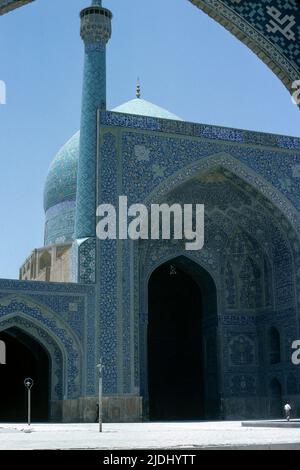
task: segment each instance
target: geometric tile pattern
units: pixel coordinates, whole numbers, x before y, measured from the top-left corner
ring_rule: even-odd
[[[251,397],[267,391],[260,391],[262,370],[269,370],[270,380],[275,376],[266,361],[268,344],[268,328],[275,325],[285,343],[287,326],[296,325],[296,312],[300,305],[300,298],[295,297],[295,284],[300,281],[300,252],[299,235],[300,231],[299,178],[295,177],[295,168],[300,162],[300,139],[233,129],[171,121],[140,116],[131,116],[103,111],[100,116],[101,157],[99,202],[114,203],[117,194],[127,194],[130,203],[139,202],[204,202],[206,209],[206,241],[204,250],[189,256],[210,273],[219,289],[220,304],[217,318],[206,319],[207,327],[212,333],[217,323],[222,332],[219,347],[223,352],[224,382],[222,392],[224,397],[236,396]],[[125,242],[100,242],[100,265],[101,275],[97,283],[100,293],[106,299],[101,306],[102,355],[109,358],[114,350],[115,360],[108,359],[110,376],[106,381],[106,393],[133,393],[141,387],[146,364],[141,363],[144,345],[138,343],[147,318],[147,280],[153,269],[169,259],[187,254],[181,242],[149,242],[130,243]],[[291,374],[300,381],[299,373],[291,363],[289,335],[284,351],[285,359],[277,368],[281,375],[282,387],[286,391],[287,375]],[[163,173],[153,175],[153,164],[165,168]],[[140,159],[136,149],[142,149],[147,158]],[[290,183],[283,186],[280,179],[284,175]]]
[[[80,140],[76,208],[75,237],[78,239],[86,238],[95,236],[96,188],[97,158],[97,113],[98,109],[106,109],[106,46],[111,34],[111,14],[108,10],[101,8],[101,2],[95,0],[92,7],[84,9],[81,13],[81,36],[85,45],[85,51],[81,119]]]
[[[75,345],[71,335],[67,333],[66,329],[61,328],[61,320],[55,318],[50,314],[47,315],[45,308],[39,309],[38,306],[34,306],[27,301],[24,301],[15,297],[11,298],[7,298],[1,299],[0,312],[0,318],[10,317],[13,315],[21,315],[25,318],[33,319],[40,324],[40,328],[44,328],[51,336],[64,345],[64,354],[66,354],[66,361],[68,365],[68,381],[67,390],[63,391],[69,398],[77,397],[80,392],[80,375],[79,364],[80,358],[78,353],[78,349]],[[8,326],[4,321],[4,327]]]
[[[97,289],[99,289],[100,336],[99,339],[99,357],[102,357],[105,363],[104,378],[104,383],[105,393],[110,393],[115,394],[119,393],[121,385],[118,382],[119,373],[118,372],[119,352],[123,342],[122,333],[120,335],[120,323],[122,320],[119,315],[123,295],[118,295],[118,284],[116,280],[123,276],[123,269],[119,270],[117,259],[120,259],[120,244],[115,240],[101,241],[97,240],[97,254],[98,252],[97,265],[98,272],[97,281]],[[99,170],[101,173],[98,190],[99,200],[103,203],[109,202],[116,203],[117,193],[117,165],[116,138],[113,133],[108,133],[104,136],[105,154],[105,158],[101,158],[99,165]]]
[[[93,237],[88,239],[74,241],[73,249],[76,250],[73,254],[73,261],[75,272],[74,282],[77,282],[81,284],[95,284],[96,280],[96,241]]]
[[[76,240],[74,244],[75,278],[81,284],[52,284],[0,280],[0,321],[31,321],[38,325],[37,335],[45,331],[57,346],[66,358],[67,397],[92,396],[96,393],[96,361],[102,356],[104,363],[104,393],[108,395],[139,394],[147,377],[146,338],[148,316],[147,285],[152,272],[162,263],[175,258],[183,259],[195,280],[202,278],[199,271],[204,270],[218,292],[218,303],[215,308],[204,312],[203,325],[207,340],[208,362],[216,367],[218,359],[212,352],[215,346],[222,358],[220,393],[225,398],[252,398],[274,394],[281,387],[284,394],[295,394],[299,388],[300,373],[290,360],[290,342],[299,336],[298,318],[300,306],[300,295],[297,289],[300,282],[300,177],[300,139],[296,138],[140,116],[105,112],[105,45],[110,35],[110,29],[104,28],[99,13],[91,28],[85,9],[82,13],[82,36],[85,42],[85,64],[79,164],[77,177]],[[270,59],[270,65],[287,85],[299,68],[299,12],[295,0],[272,0],[248,2],[244,0],[192,0],[228,28],[264,59]],[[183,241],[160,241],[136,242],[95,240],[95,206],[103,202],[116,204],[117,196],[128,195],[129,204],[136,202],[200,202],[205,204],[205,247],[198,253],[186,253]],[[74,199],[74,160],[65,183],[56,193],[56,172],[54,168],[45,197],[48,219],[53,225],[49,232],[56,235],[55,219]],[[276,361],[270,340],[271,332],[277,330],[280,346],[276,351]],[[100,106],[100,129],[98,137],[96,115]],[[72,219],[63,230],[69,238]],[[101,0],[94,0],[93,9],[101,8]],[[207,375],[210,385],[215,377]],[[68,150],[65,162],[68,171]]]
[[[96,243],[95,239],[89,238],[84,244],[80,246],[79,263],[80,274],[79,277],[79,282],[83,284],[94,284],[96,281],[96,274],[95,270],[96,260]]]
[[[105,64],[106,60],[105,45],[99,44],[96,48],[86,47],[85,57],[81,123],[80,140],[80,153],[78,169],[77,197],[76,204],[76,216],[75,237],[79,239],[84,238],[95,236],[95,215],[96,203],[95,198],[96,176],[97,133],[97,122],[96,117],[98,107],[102,107],[105,102],[105,86],[106,82],[105,71]]]
[[[293,81],[299,79],[300,61],[300,6],[298,0],[265,0],[261,1],[235,0],[188,0],[193,4],[204,11],[221,24],[243,42],[266,63],[283,82],[289,90],[292,90],[291,86]]]
[[[57,205],[67,201],[75,201],[76,197],[77,175],[77,169],[79,154],[79,131],[69,139],[69,140],[59,151],[50,165],[47,176],[44,189],[44,210],[46,211]]]
[[[75,215],[75,208],[76,204],[75,199],[72,201],[66,201],[56,205],[47,210],[45,217],[45,222],[44,245],[48,246],[52,244],[56,244],[68,242],[72,241],[74,237]]]
[[[257,397],[268,390],[269,383],[276,377],[282,385],[284,391],[295,390],[300,382],[299,373],[289,360],[291,341],[297,333],[297,312],[300,306],[300,295],[296,296],[295,286],[300,282],[300,256],[299,179],[295,170],[300,164],[300,140],[295,138],[136,116],[102,112],[100,116],[100,157],[98,163],[99,174],[97,192],[99,199],[97,203],[116,203],[118,194],[126,194],[130,202],[187,202],[202,201],[206,207],[206,248],[188,257],[209,274],[218,288],[220,301],[216,313],[205,317],[206,336],[222,353],[224,382],[222,386],[222,397]],[[83,348],[73,356],[80,358],[82,369],[69,363],[70,384],[69,394],[78,396],[77,378],[81,375],[87,381],[81,386],[83,395],[93,396],[96,391],[96,362],[101,356],[105,364],[104,379],[104,394],[109,395],[138,394],[143,390],[148,365],[143,362],[146,343],[139,340],[147,324],[147,283],[152,271],[162,263],[175,257],[187,256],[182,242],[155,242],[99,241],[89,238],[74,243],[77,284],[56,284],[9,281],[0,281],[0,305],[8,290],[14,295],[26,296],[26,301],[19,299],[13,310],[22,318],[34,315],[41,329],[50,330],[54,341],[60,338],[68,349],[75,343]],[[274,366],[269,364],[268,338],[271,325],[278,330],[282,343],[282,363]],[[41,306],[43,316],[34,305],[28,310],[30,301]],[[210,390],[214,390],[212,373],[208,378]],[[153,166],[158,166],[165,171],[153,173]],[[3,312],[7,319],[10,312],[7,306]],[[216,367],[212,352],[209,361]],[[216,337],[216,326],[221,334]]]
[[[76,195],[77,181],[77,172],[79,153],[79,132],[77,132],[59,151],[50,166],[46,180],[44,190],[44,207],[46,219],[45,226],[44,242],[45,246],[56,243],[68,242],[72,241],[74,236]]]
[[[95,394],[96,388],[95,349],[95,333],[94,329],[95,313],[95,298],[94,287],[77,284],[71,284],[7,280],[1,279],[0,284],[0,329],[5,329],[10,327],[12,323],[18,322],[17,326],[34,336],[38,341],[42,342],[52,358],[52,378],[53,394],[62,394],[62,379],[64,397],[77,398],[83,395],[91,396]],[[64,358],[64,377],[59,379],[59,371],[54,367],[60,356]],[[76,311],[72,308],[76,303]],[[81,354],[83,349],[86,354]],[[61,363],[59,367],[62,372]]]

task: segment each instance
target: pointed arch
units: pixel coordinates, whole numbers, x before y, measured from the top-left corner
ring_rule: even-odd
[[[151,355],[148,351],[148,329],[154,317],[157,325],[158,317],[153,316],[156,308],[162,309],[161,304],[152,300],[160,298],[153,294],[158,285],[155,278],[162,275],[168,286],[170,279],[178,283],[182,278],[183,286],[183,293],[194,285],[199,292],[199,300],[201,304],[198,321],[202,315],[209,323],[201,328],[201,341],[197,341],[201,347],[199,353],[201,367],[208,360],[211,367],[205,371],[206,378],[202,392],[205,396],[201,398],[203,416],[207,419],[218,416],[219,410],[218,377],[218,360],[217,355],[218,341],[217,337],[218,307],[216,284],[212,274],[197,259],[181,251],[176,257],[173,250],[172,256],[162,252],[152,265],[148,265],[147,270],[143,273],[141,283],[141,298],[143,303],[142,310],[143,314],[139,319],[142,333],[140,337],[141,362],[140,367],[142,393],[144,397],[147,413],[149,394],[148,359]],[[174,303],[171,299],[174,294],[166,292],[165,300],[169,306],[162,310],[167,313],[168,309],[176,308],[180,305],[180,301]],[[151,337],[156,334],[152,323]],[[178,288],[175,293],[180,297],[180,289]],[[209,337],[210,345],[203,341]],[[175,316],[174,317],[174,327],[176,327]],[[176,271],[179,273],[176,281]],[[193,298],[195,304],[197,295]],[[195,325],[194,331],[198,330]],[[179,317],[184,319],[184,315]]]
[[[278,210],[280,214],[284,214],[284,216],[298,234],[300,231],[300,219],[298,211],[285,195],[276,188],[267,180],[244,163],[238,160],[228,153],[222,152],[205,157],[182,168],[163,180],[145,199],[144,203],[147,205],[160,202],[161,200],[165,200],[167,195],[173,190],[187,182],[201,173],[204,173],[222,169],[227,171],[236,176],[253,188]]]
[[[289,9],[283,11],[280,2],[275,1],[261,5],[259,9],[256,3],[244,2],[228,0],[188,0],[194,5],[205,12],[212,18],[224,27],[238,39],[242,42],[264,62],[283,83],[289,91],[292,91],[292,85],[293,81],[298,79],[299,75],[299,59],[296,50],[292,45],[297,42],[297,25],[300,21],[300,13],[299,6],[295,0],[290,1]],[[291,20],[288,24],[286,33],[280,28],[280,24],[276,25],[276,21],[286,14],[286,21]]]
[[[29,344],[35,342],[39,344],[45,352],[48,357],[49,363],[49,383],[50,387],[49,392],[49,419],[52,421],[57,420],[61,420],[62,416],[62,408],[60,404],[63,399],[65,386],[64,381],[64,355],[61,345],[39,324],[34,320],[27,318],[19,312],[0,319],[0,333],[8,333],[14,329],[27,336]]]
[[[52,389],[53,397],[67,399],[78,398],[82,390],[82,352],[79,340],[65,322],[49,308],[36,302],[31,298],[21,295],[8,295],[0,299],[0,332],[11,326],[20,326],[27,334],[31,334],[38,342],[42,343],[47,351],[52,343],[52,361],[55,361],[60,354],[62,359],[60,368],[63,372],[63,381],[54,391]],[[57,375],[59,373],[57,368]]]

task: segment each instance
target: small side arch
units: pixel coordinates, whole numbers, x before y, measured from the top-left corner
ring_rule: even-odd
[[[62,364],[63,378],[61,390],[61,396],[65,399],[75,399],[82,395],[82,362],[83,354],[80,342],[68,325],[60,317],[45,306],[35,302],[25,296],[20,296],[10,295],[0,300],[0,331],[4,330],[12,325],[16,322],[26,331],[39,341],[47,340],[46,343],[50,337],[56,345],[62,356]]]

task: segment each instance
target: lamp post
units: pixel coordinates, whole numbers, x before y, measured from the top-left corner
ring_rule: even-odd
[[[100,357],[100,361],[97,367],[99,371],[99,394],[98,398],[99,402],[98,406],[99,408],[99,432],[102,432],[102,404],[103,398],[102,400],[103,382],[103,372],[104,366],[102,362],[102,360]]]
[[[30,426],[31,422],[31,388],[32,388],[34,383],[32,378],[27,378],[24,380],[24,384],[27,389],[28,393],[28,426]]]

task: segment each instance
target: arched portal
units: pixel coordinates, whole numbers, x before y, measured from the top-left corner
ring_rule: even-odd
[[[141,390],[147,406],[147,392],[149,388],[151,402],[151,387],[147,383],[147,377],[151,378],[145,365],[151,362],[151,350],[145,351],[145,333],[151,322],[151,312],[148,312],[144,286],[153,272],[165,261],[175,264],[179,256],[193,261],[196,265],[205,267],[217,286],[218,302],[218,317],[208,314],[203,309],[212,302],[208,297],[204,298],[202,291],[203,347],[205,359],[204,384],[214,386],[216,376],[218,380],[217,390],[212,388],[212,393],[204,392],[204,416],[212,418],[223,416],[227,419],[249,419],[267,416],[273,407],[278,406],[274,414],[280,416],[281,401],[275,387],[271,395],[270,382],[262,382],[262,377],[271,376],[282,367],[285,344],[284,339],[270,331],[275,317],[278,333],[284,332],[281,315],[285,311],[284,321],[288,322],[291,331],[297,331],[297,310],[299,306],[295,293],[295,287],[298,283],[296,266],[299,262],[299,220],[293,208],[285,197],[254,172],[226,155],[218,155],[198,163],[164,182],[147,198],[147,203],[188,204],[203,203],[205,207],[205,243],[202,250],[188,253],[182,240],[162,240],[140,245],[140,277],[143,287],[140,303],[141,320],[140,351],[142,365],[141,370]],[[210,374],[211,366],[205,365],[210,362],[216,363],[216,357],[211,353],[218,349],[218,374]],[[181,268],[202,286],[205,274],[199,283],[195,276],[196,270],[190,272],[185,265]],[[204,288],[204,295],[214,290]],[[221,413],[216,413],[221,403]]]
[[[27,418],[27,392],[24,386],[24,378],[31,377],[34,381],[34,385],[32,391],[32,421],[48,421],[50,411],[49,407],[50,391],[50,372],[51,366],[48,354],[44,348],[40,343],[17,327],[13,327],[0,332],[0,340],[4,342],[6,346],[6,364],[0,366],[0,421],[17,422],[24,422]]]
[[[205,322],[206,318],[216,319],[217,306],[215,285],[209,274],[197,264],[183,255],[159,266],[151,275],[148,286],[148,304],[149,308],[148,331],[148,374],[149,416],[150,420],[195,420],[218,416],[219,412],[217,366],[217,347],[213,350],[209,349],[209,358],[205,351],[207,347],[206,340],[209,336],[216,346],[216,330],[213,326],[208,332]]]

